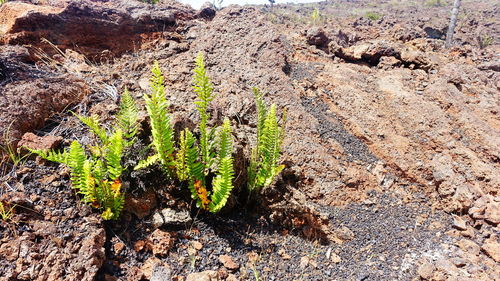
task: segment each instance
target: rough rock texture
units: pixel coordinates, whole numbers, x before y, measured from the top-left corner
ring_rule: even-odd
[[[13,82],[0,87],[1,94],[0,97],[0,135],[7,134],[11,136],[7,139],[14,141],[21,137],[23,133],[28,132],[41,127],[49,117],[62,111],[72,104],[76,104],[89,93],[89,89],[86,83],[73,75],[66,74],[53,77],[49,76],[26,80],[22,80]]]
[[[1,86],[13,80],[19,80],[36,77],[39,73],[29,68],[31,66],[28,64],[34,62],[29,52],[26,48],[19,46],[15,46],[7,45],[5,46],[0,46],[0,86]]]
[[[25,132],[29,132],[42,126],[49,117],[62,111],[69,106],[79,103],[90,91],[88,85],[80,78],[75,75],[52,70],[34,65],[34,61],[27,49],[19,46],[0,46],[0,137],[0,145],[5,145],[11,142],[17,142]]]
[[[307,279],[328,280],[334,276],[344,280],[410,279],[414,276],[437,280],[459,278],[465,272],[474,280],[491,280],[498,272],[498,242],[500,149],[498,45],[494,40],[490,46],[478,46],[477,34],[489,34],[496,38],[499,30],[491,2],[464,3],[471,16],[457,31],[455,46],[449,50],[442,49],[442,30],[446,26],[447,8],[400,7],[411,1],[399,1],[378,21],[348,16],[338,20],[327,19],[315,26],[278,15],[279,11],[248,7],[230,7],[216,13],[210,22],[202,14],[185,25],[172,25],[194,17],[192,11],[163,3],[153,13],[151,6],[137,2],[107,1],[63,1],[48,8],[41,6],[17,6],[41,11],[37,13],[25,13],[13,3],[2,6],[0,16],[16,15],[18,19],[0,21],[1,26],[9,30],[4,43],[38,44],[41,35],[51,35],[54,42],[74,64],[66,65],[67,57],[57,60],[56,64],[96,85],[90,111],[108,118],[116,108],[116,99],[97,98],[103,87],[121,89],[126,86],[138,97],[147,90],[151,63],[157,59],[164,72],[175,128],[194,128],[197,116],[191,88],[193,59],[198,51],[205,53],[207,69],[218,96],[210,108],[213,125],[228,115],[235,131],[236,166],[239,171],[235,186],[244,188],[245,164],[255,131],[255,108],[250,87],[257,86],[267,93],[266,99],[289,111],[283,158],[286,167],[277,183],[261,194],[267,213],[254,225],[220,216],[192,220],[189,213],[178,216],[169,211],[179,198],[157,202],[164,212],[145,208],[152,200],[139,201],[130,196],[123,221],[111,226],[126,247],[114,241],[102,271],[109,279],[127,276],[132,280],[161,278],[153,272],[169,271],[163,260],[173,260],[172,275],[184,276],[192,272],[192,262],[200,267],[187,280],[214,279],[205,270],[221,267],[218,257],[226,254],[241,268],[233,273],[240,277],[256,268],[278,280]],[[8,120],[12,114],[12,101],[22,101],[24,115],[17,114],[21,127],[26,125],[26,115],[46,118],[54,111],[34,111],[33,104],[46,99],[61,107],[71,101],[71,95],[88,92],[84,84],[61,74],[49,76],[35,69],[31,53],[19,47],[4,46],[0,55],[0,88],[6,111],[0,120]],[[32,165],[8,181],[9,203],[19,202],[31,207],[56,206],[53,216],[37,219],[44,223],[72,213],[68,205],[77,203],[63,183],[64,173],[45,175],[42,168]],[[80,21],[102,25],[103,34],[94,34],[84,23],[78,31],[89,36],[82,38],[72,30],[59,30],[52,23],[64,20],[71,27],[74,11],[86,10]],[[82,54],[96,56],[109,49],[114,56],[130,50],[134,46],[143,47],[137,53],[124,55],[101,65],[87,65]],[[290,229],[313,239],[322,231],[335,246],[318,246],[287,234]],[[190,228],[173,243],[174,231],[160,229],[151,234],[155,227],[174,227]],[[60,123],[70,136],[81,136],[82,132],[70,121]],[[266,233],[270,222],[289,225],[289,229]],[[1,263],[11,276],[25,272],[10,263]],[[89,213],[77,215],[69,227],[80,227]],[[13,188],[26,191],[32,198],[21,200],[14,197]],[[271,264],[252,264],[261,253],[273,260]],[[193,250],[188,242],[192,237],[203,242],[203,248]],[[26,262],[10,254],[7,246],[2,246],[5,257],[22,264]],[[43,278],[45,273],[37,268],[24,279]],[[18,227],[22,237],[31,237],[30,230]],[[158,23],[164,23],[167,31],[159,36]],[[349,7],[364,7],[360,1],[349,1]],[[457,216],[453,224],[449,215],[434,209],[441,209]],[[393,194],[398,200],[381,200],[386,194]],[[324,2],[325,14],[336,4]],[[97,260],[90,254],[83,262],[87,264]],[[48,25],[35,27],[36,18]],[[149,175],[152,187],[157,183],[154,175]],[[338,17],[349,10],[340,6]],[[124,28],[121,33],[109,33],[115,28]],[[387,1],[380,1],[381,8],[387,8]],[[31,81],[35,87],[29,88],[24,81]],[[67,191],[64,198],[57,197],[61,191]],[[201,240],[207,236],[218,243]],[[150,44],[141,44],[151,39],[159,39]],[[277,247],[288,247],[279,254]],[[262,233],[252,232],[257,225]],[[142,219],[137,223],[131,213]],[[15,214],[22,219],[30,215]],[[251,240],[257,236],[264,241]],[[237,231],[232,227],[241,223]]]
[[[65,227],[56,222],[48,221],[36,221],[30,225],[34,229],[33,233],[26,233],[13,239],[7,238],[0,240],[0,259],[9,262],[2,262],[0,266],[1,280],[89,280],[93,280],[97,272],[103,264],[105,257],[104,249],[105,233],[96,220],[84,219],[70,233],[64,234]]]
[[[0,44],[28,44],[50,54],[56,54],[57,50],[53,48],[52,44],[63,50],[68,49],[74,49],[90,58],[95,60],[123,54],[125,52],[140,48],[142,43],[158,36],[162,31],[173,29],[179,19],[193,18],[193,11],[184,5],[168,3],[153,6],[137,1],[101,1],[75,0],[69,2],[63,7],[35,5],[19,2],[8,2],[0,7]]]
[[[21,141],[18,143],[18,147],[26,147],[31,149],[42,150],[48,150],[57,148],[58,145],[62,142],[63,138],[59,136],[47,136],[41,137],[36,135],[32,133],[25,133],[22,137]]]

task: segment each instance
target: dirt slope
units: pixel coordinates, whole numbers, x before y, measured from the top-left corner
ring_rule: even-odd
[[[325,2],[317,6],[228,7],[207,18],[216,11],[197,12],[169,0],[156,6],[118,0],[101,2],[73,1],[29,7],[42,12],[19,15],[1,11],[16,10],[16,1],[0,7],[1,52],[8,53],[18,43],[29,48],[15,51],[26,55],[0,57],[0,97],[9,104],[22,94],[26,84],[33,90],[17,108],[1,107],[2,125],[15,112],[28,112],[37,122],[14,122],[13,132],[21,133],[38,129],[37,134],[61,135],[67,144],[71,139],[90,140],[75,118],[65,113],[49,121],[44,129],[39,125],[66,106],[86,98],[73,109],[82,114],[97,113],[106,121],[116,110],[117,89],[129,88],[138,99],[147,90],[151,63],[157,59],[164,72],[176,128],[194,127],[196,117],[191,86],[193,59],[200,50],[205,54],[208,69],[218,95],[211,109],[214,124],[226,116],[231,119],[237,144],[237,162],[244,166],[255,127],[255,108],[250,88],[256,86],[268,93],[267,100],[288,111],[287,136],[284,144],[283,163],[287,166],[276,186],[264,192],[264,205],[253,210],[239,205],[220,217],[191,211],[194,223],[180,227],[163,227],[155,231],[153,213],[164,208],[187,209],[182,193],[150,175],[131,177],[127,210],[119,222],[103,223],[71,193],[67,172],[52,164],[39,165],[32,160],[4,174],[0,195],[3,202],[18,205],[13,224],[1,223],[0,258],[5,260],[0,269],[7,280],[141,280],[216,280],[214,274],[225,280],[253,280],[257,274],[262,280],[441,280],[494,280],[499,273],[500,169],[500,109],[498,45],[499,23],[493,16],[500,7],[488,1],[466,2],[453,49],[443,49],[443,36],[449,7],[431,7],[415,2],[373,1],[374,5],[358,1]],[[109,41],[120,46],[112,49],[85,27],[86,36],[51,30],[54,17],[49,13],[61,13],[58,19],[73,24],[77,17],[91,25],[102,20],[109,35],[119,25],[136,27]],[[37,95],[61,102],[58,106],[25,107]],[[49,82],[55,79],[82,88],[78,101],[63,97],[73,88]],[[51,32],[58,32],[52,43],[63,51],[52,57],[53,47],[35,39]],[[322,17],[313,21],[310,13],[318,6]],[[105,11],[115,11],[121,19],[108,20]],[[9,79],[14,73],[28,73],[25,78]],[[48,24],[41,27],[28,24],[35,19]],[[49,54],[42,58],[29,43]],[[368,19],[366,12],[378,13],[380,19]],[[108,61],[96,60],[101,54],[113,58]],[[245,175],[236,180],[242,191]],[[35,264],[54,263],[50,269]],[[36,77],[35,65],[44,65]],[[12,25],[18,17],[25,25]],[[162,21],[169,28],[157,29]],[[64,265],[73,265],[65,274]]]

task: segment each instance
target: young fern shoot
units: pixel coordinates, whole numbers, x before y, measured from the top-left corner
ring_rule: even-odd
[[[278,123],[276,112],[276,105],[274,104],[268,108],[263,99],[263,94],[255,87],[253,91],[256,103],[257,111],[257,141],[252,150],[250,162],[248,169],[248,187],[251,192],[257,189],[260,189],[271,184],[275,178],[283,169],[285,165],[279,165],[280,154],[285,131],[286,113],[283,114],[281,127]]]
[[[199,132],[200,130],[200,148],[201,158],[204,168],[205,175],[208,175],[210,169],[214,163],[214,144],[212,140],[214,139],[214,130],[210,130],[207,124],[210,117],[209,113],[207,112],[210,102],[214,99],[213,90],[213,86],[206,72],[203,55],[200,51],[195,60],[196,68],[194,69],[193,88],[199,99],[194,103],[197,105],[197,109],[200,115]]]
[[[164,87],[164,78],[158,63],[159,62],[155,61],[152,69],[151,88],[151,93],[144,95],[147,110],[150,120],[153,146],[155,150],[155,154],[144,161],[139,162],[135,169],[143,168],[153,164],[159,161],[161,165],[170,177],[174,176],[175,161],[174,156],[174,133],[169,112],[168,111],[169,104],[165,96]]]
[[[117,124],[123,132],[123,136],[126,141],[125,147],[129,147],[133,145],[136,140],[136,136],[139,130],[138,114],[139,110],[137,105],[134,99],[126,87],[125,90],[121,97],[120,110],[117,115]]]
[[[217,153],[217,165],[218,167],[216,176],[213,182],[213,188],[211,197],[211,201],[209,205],[209,210],[214,213],[220,211],[225,205],[233,187],[234,189],[233,182],[234,174],[232,153],[233,151],[231,125],[229,119],[225,118],[223,125],[220,130],[218,141],[219,145]]]

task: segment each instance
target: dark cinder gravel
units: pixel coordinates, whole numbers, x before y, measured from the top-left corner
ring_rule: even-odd
[[[255,274],[259,275],[260,280],[410,280],[416,276],[416,270],[420,257],[443,251],[441,244],[449,241],[451,238],[441,234],[451,223],[445,214],[437,212],[433,213],[430,208],[422,204],[410,203],[405,204],[392,195],[379,193],[371,193],[370,201],[364,204],[351,204],[343,208],[322,207],[321,211],[329,214],[333,226],[338,229],[348,227],[354,234],[354,238],[342,244],[322,245],[314,241],[305,240],[300,234],[293,230],[285,233],[283,229],[267,224],[267,218],[254,218],[242,213],[226,217],[201,216],[196,220],[191,230],[182,231],[175,247],[165,261],[173,266],[174,275],[186,275],[190,273],[223,268],[217,258],[224,254],[230,255],[240,266],[240,270],[233,273],[243,280],[256,280]],[[203,248],[193,256],[187,250],[193,240],[203,243]],[[326,257],[328,252],[338,255],[342,261],[336,263]],[[252,251],[260,257],[256,263],[249,263],[249,255]],[[438,225],[431,228],[431,224]]]

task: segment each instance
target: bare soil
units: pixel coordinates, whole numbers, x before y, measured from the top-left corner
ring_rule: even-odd
[[[90,144],[93,138],[71,113],[98,114],[106,125],[114,118],[121,89],[128,88],[139,101],[148,88],[151,63],[157,59],[164,72],[175,128],[195,127],[197,118],[191,86],[193,59],[200,50],[205,54],[208,70],[218,95],[210,110],[215,125],[228,115],[234,128],[237,167],[244,171],[255,128],[255,109],[250,88],[256,86],[267,92],[267,100],[288,111],[287,135],[282,158],[286,168],[275,184],[247,202],[244,172],[236,178],[236,188],[227,208],[215,216],[195,209],[185,186],[167,181],[157,169],[127,173],[123,178],[127,191],[126,208],[118,221],[102,221],[97,211],[81,203],[69,183],[68,169],[30,157],[16,166],[2,162],[0,198],[7,206],[15,206],[13,219],[0,223],[0,280],[497,280],[500,273],[499,257],[500,187],[500,105],[498,64],[499,6],[491,1],[464,1],[453,49],[444,49],[444,38],[450,6],[430,6],[418,1],[328,1],[313,5],[233,6],[215,12],[198,12],[170,0],[155,6],[137,2],[115,0],[106,2],[44,1],[29,6],[39,13],[1,13],[18,9],[22,3],[10,2],[0,8],[0,27],[16,26],[2,35],[0,50],[0,106],[0,124],[13,124],[11,137],[19,139],[24,132],[63,137],[62,148],[75,139]],[[166,209],[189,212],[191,222],[155,227],[154,213]],[[139,142],[128,153],[130,167],[145,157],[149,131],[145,118]],[[89,20],[80,34],[50,29],[54,19],[71,23]],[[108,40],[91,36],[93,23],[103,21]],[[137,25],[113,40],[113,29],[122,24]],[[34,40],[51,31],[58,33],[51,45]],[[27,44],[32,39],[47,55],[43,57]],[[310,13],[317,7],[322,17],[314,22]],[[367,11],[379,14],[380,19],[367,19]],[[113,54],[106,42],[117,45]],[[48,25],[32,25],[34,19]]]

